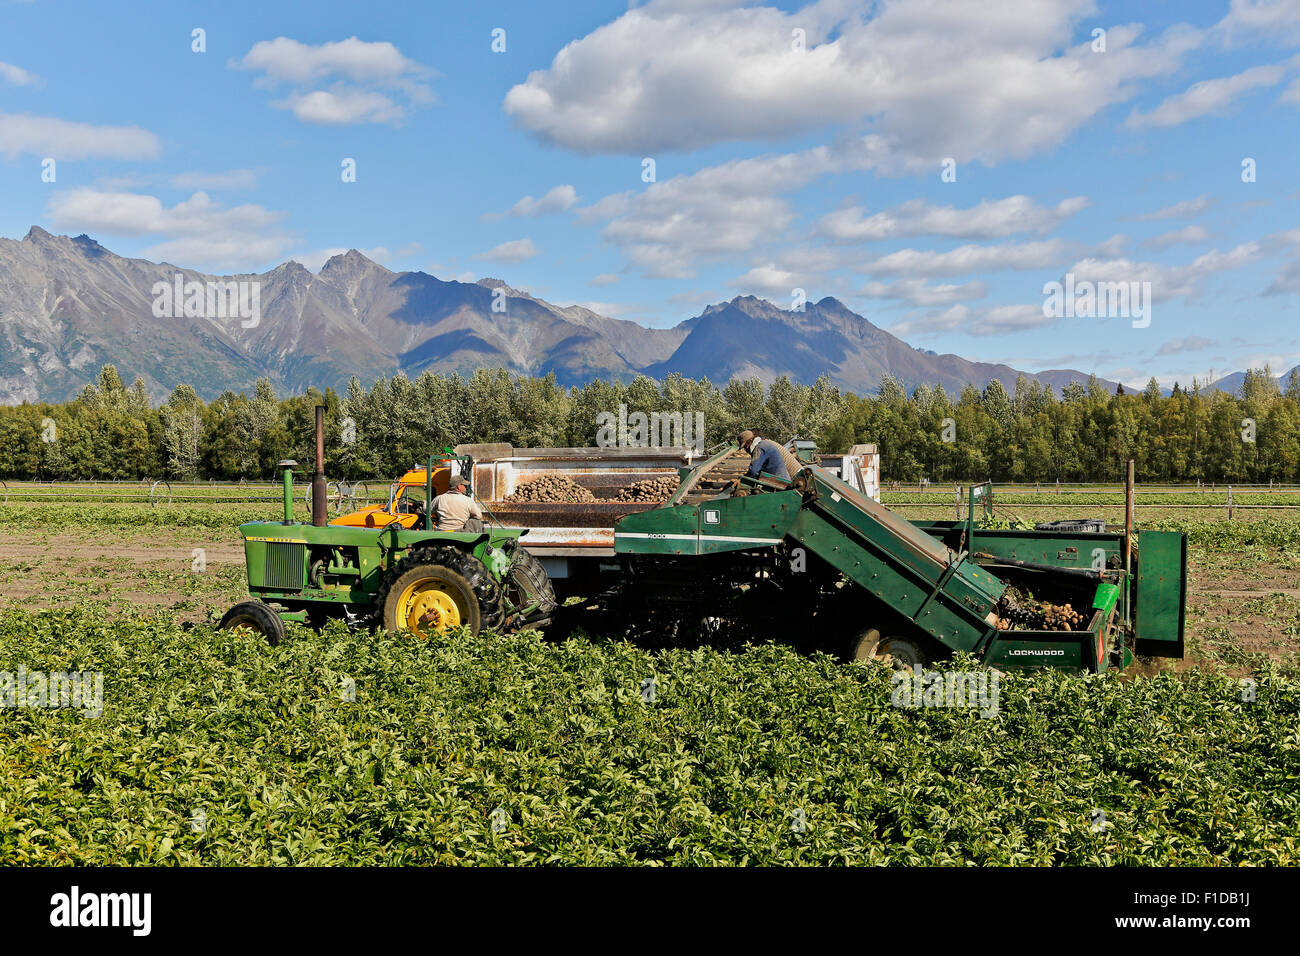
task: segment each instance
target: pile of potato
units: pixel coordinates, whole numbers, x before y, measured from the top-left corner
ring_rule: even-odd
[[[1068,604],[1055,604],[1009,593],[1002,603],[997,621],[998,630],[1068,631],[1087,630],[1087,617]]]
[[[670,476],[656,478],[636,482],[620,490],[617,495],[608,500],[624,502],[660,502],[667,501],[675,492],[679,485],[677,478]]]
[[[665,502],[678,490],[679,482],[675,476],[664,476],[635,482],[621,489],[611,497],[599,499],[588,489],[561,475],[554,474],[539,476],[522,483],[504,501],[513,503],[550,502],[587,503],[602,500],[620,502]]]
[[[520,484],[504,501],[514,503],[539,502],[562,502],[581,503],[592,502],[596,500],[592,492],[566,477],[559,475],[542,475]]]

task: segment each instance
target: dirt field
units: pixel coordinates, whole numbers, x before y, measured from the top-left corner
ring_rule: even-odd
[[[234,528],[228,534],[201,530],[159,534],[113,530],[91,536],[67,533],[0,532],[0,606],[52,607],[90,600],[101,603],[110,614],[125,614],[140,610],[170,610],[186,621],[205,620],[246,595],[242,544]]]

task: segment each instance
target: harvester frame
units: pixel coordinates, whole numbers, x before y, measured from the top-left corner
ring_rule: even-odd
[[[716,628],[719,616],[752,600],[760,603],[787,593],[813,596],[802,610],[803,626],[856,659],[884,656],[912,665],[961,651],[1002,669],[1047,666],[1096,671],[1129,665],[1135,654],[1182,657],[1186,584],[1186,540],[1182,533],[1153,531],[989,530],[978,528],[973,518],[977,499],[991,497],[991,485],[973,489],[966,521],[909,522],[810,462],[789,482],[768,475],[742,478],[740,493],[709,496],[697,490],[703,477],[735,450],[733,445],[684,475],[677,493],[663,507],[623,518],[615,528],[615,547],[623,562],[622,580],[664,580],[692,580],[703,601],[677,603],[678,614],[700,618],[703,629]],[[1087,624],[1083,630],[1018,630],[998,626],[1013,583],[1079,609]],[[745,597],[735,587],[734,567],[751,567],[760,566]],[[618,598],[643,613],[647,605],[624,588]],[[756,621],[765,615],[749,607],[740,617]],[[785,619],[801,609],[781,607]]]

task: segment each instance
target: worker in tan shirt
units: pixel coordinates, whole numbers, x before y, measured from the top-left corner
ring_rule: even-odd
[[[460,531],[464,529],[467,521],[472,518],[481,523],[484,515],[477,503],[465,491],[467,483],[464,477],[458,475],[451,478],[448,492],[434,498],[433,505],[435,520],[435,530],[444,531]]]

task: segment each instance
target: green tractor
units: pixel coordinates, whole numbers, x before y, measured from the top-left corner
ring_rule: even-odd
[[[313,486],[313,520],[309,524],[293,520],[293,461],[283,461],[284,521],[255,521],[239,526],[244,539],[249,590],[254,599],[236,604],[222,618],[218,627],[254,631],[275,645],[284,638],[286,620],[318,626],[335,616],[353,625],[381,627],[425,639],[453,628],[509,630],[545,624],[557,602],[545,568],[519,544],[527,529],[491,528],[453,532],[433,530],[433,514],[421,514],[422,523],[408,529],[397,519],[380,528],[327,524],[318,438],[318,461]],[[431,486],[434,469],[432,457],[427,472]],[[434,498],[430,486],[425,500]]]

